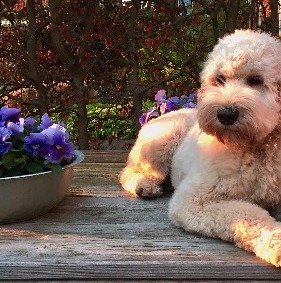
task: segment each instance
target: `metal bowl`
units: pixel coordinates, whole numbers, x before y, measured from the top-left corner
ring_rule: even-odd
[[[69,165],[63,168],[63,172],[59,174],[52,172],[46,172],[35,174],[16,176],[14,177],[0,178],[0,224],[4,224],[23,221],[37,217],[46,213],[61,202],[64,198],[69,187],[70,187],[72,174],[73,170],[73,166],[81,162],[84,158],[84,154],[80,151],[75,150],[75,161]]]

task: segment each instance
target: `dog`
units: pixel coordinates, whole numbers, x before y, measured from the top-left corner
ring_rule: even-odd
[[[281,222],[276,221],[268,212],[279,207],[281,203],[281,46],[280,40],[263,32],[247,30],[238,30],[218,41],[213,50],[208,56],[200,75],[201,85],[198,95],[198,108],[176,110],[152,120],[143,126],[133,147],[129,154],[127,164],[120,174],[120,182],[124,189],[143,197],[156,197],[163,194],[161,184],[169,174],[175,190],[169,203],[169,217],[173,224],[187,231],[232,242],[242,249],[255,253],[257,257],[277,267],[281,267]]]

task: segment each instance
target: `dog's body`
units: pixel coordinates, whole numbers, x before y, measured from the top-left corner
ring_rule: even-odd
[[[281,113],[280,92],[281,76],[281,43],[276,39],[264,33],[248,31],[237,31],[236,33],[221,39],[208,58],[201,76],[202,85],[198,96],[198,110],[184,109],[172,112],[151,121],[141,129],[139,136],[129,156],[127,165],[120,175],[120,182],[125,189],[144,197],[153,197],[161,195],[161,183],[170,172],[175,192],[169,204],[169,216],[172,222],[188,231],[235,242],[238,246],[255,253],[259,257],[276,266],[281,266],[281,224],[271,217],[265,209],[274,209],[281,205]]]

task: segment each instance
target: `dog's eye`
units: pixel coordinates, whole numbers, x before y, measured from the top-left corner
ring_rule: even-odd
[[[250,86],[256,86],[264,84],[262,83],[264,82],[262,77],[258,75],[253,75],[255,76],[249,76],[247,79],[247,84]]]
[[[225,83],[225,77],[222,75],[220,75],[216,77],[216,83],[219,85],[224,85]]]

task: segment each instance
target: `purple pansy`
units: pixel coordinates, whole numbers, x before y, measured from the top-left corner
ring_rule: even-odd
[[[145,124],[147,119],[146,120],[147,114],[148,113],[143,113],[139,119],[139,122],[141,126]]]
[[[198,106],[194,103],[192,102],[188,102],[186,103],[181,107],[184,108],[195,108]]]
[[[192,93],[188,96],[189,101],[193,101],[197,99],[198,95],[198,91],[196,91]]]
[[[168,98],[168,102],[169,101],[174,104],[176,105],[180,103],[181,101],[179,97],[178,96],[175,96]]]
[[[180,98],[181,101],[187,101],[189,98],[190,97],[186,95],[182,95]]]
[[[24,124],[29,126],[33,126],[36,122],[36,121],[37,120],[32,117],[28,117],[24,119]]]
[[[174,96],[169,98],[160,104],[159,109],[161,113],[161,114],[165,114],[165,113],[173,111],[179,108],[180,106],[181,101],[179,97]]]
[[[182,105],[182,108],[196,108],[197,106],[195,102],[197,98],[198,94],[198,92],[196,91],[192,93],[188,96],[184,96],[186,95],[181,96],[181,99],[186,102]]]
[[[11,130],[12,134],[12,135],[17,136],[24,131],[24,120],[23,118],[19,118],[19,122],[16,123],[12,122],[7,122],[7,129]]]
[[[2,156],[8,152],[12,145],[12,142],[7,141],[11,135],[12,133],[9,129],[2,127],[0,129],[0,156]]]
[[[49,117],[47,113],[46,113],[42,116],[41,121],[41,122],[38,128],[41,132],[42,131],[48,128],[53,125],[53,123]]]
[[[167,104],[168,103],[164,102],[160,104],[159,107],[158,107],[161,114],[165,114],[167,112],[166,108],[167,110]]]
[[[26,152],[30,153],[36,158],[37,156],[42,157],[44,158],[48,153],[50,149],[51,144],[47,136],[41,133],[31,133],[30,136],[25,137],[24,141],[24,145],[23,148]]]
[[[170,112],[176,110],[177,109],[176,104],[175,104],[172,102],[168,100],[166,103],[166,112]]]
[[[51,147],[48,153],[45,157],[45,159],[52,163],[57,164],[61,162],[63,158],[70,159],[74,156],[74,152],[73,145],[72,143],[68,141],[69,137],[68,133],[66,133],[64,128],[57,124],[54,124],[54,125],[43,131],[42,133],[44,133],[52,143]]]
[[[68,133],[67,133],[65,128],[59,124],[52,124],[51,126],[41,132],[42,134],[46,135],[51,142],[52,142],[54,134],[57,132],[62,132],[65,136],[68,141],[69,137]]]
[[[36,120],[32,117],[28,117],[24,119],[24,125],[29,129],[27,130],[31,131],[33,126],[36,122]]]
[[[35,173],[53,170],[58,171],[58,167],[70,163],[72,157],[74,157],[75,153],[73,144],[69,140],[69,135],[66,131],[65,124],[59,122],[54,125],[47,113],[41,117],[40,125],[33,117],[21,118],[20,115],[20,110],[16,108],[9,108],[5,106],[0,109],[0,177],[14,176],[29,173]],[[53,167],[50,163],[58,165]],[[14,154],[6,155],[11,152]]]
[[[157,103],[157,107],[158,107],[165,101],[166,97],[166,91],[162,89],[158,91],[155,96],[155,100]]]
[[[157,103],[157,107],[150,108],[149,110],[140,117],[139,121],[142,126],[148,122],[150,118],[159,116],[169,112],[183,108],[197,108],[196,101],[198,93],[197,91],[196,91],[192,93],[188,96],[187,95],[183,95],[179,97],[178,96],[174,96],[169,98],[166,98],[166,94],[165,90],[160,90],[155,94],[155,99]]]
[[[6,106],[3,106],[0,111],[0,121],[5,123],[7,122],[11,122],[15,123],[19,122],[20,114],[21,110],[16,108],[10,108]]]
[[[180,105],[181,101],[179,97],[173,96],[175,97],[170,97],[166,102],[166,112],[170,112],[175,110],[178,109],[179,105]]]
[[[159,116],[159,113],[156,107],[151,107],[153,108],[149,108],[146,113],[142,114],[142,115],[139,119],[140,124],[143,125],[149,121],[150,119],[155,118]]]

